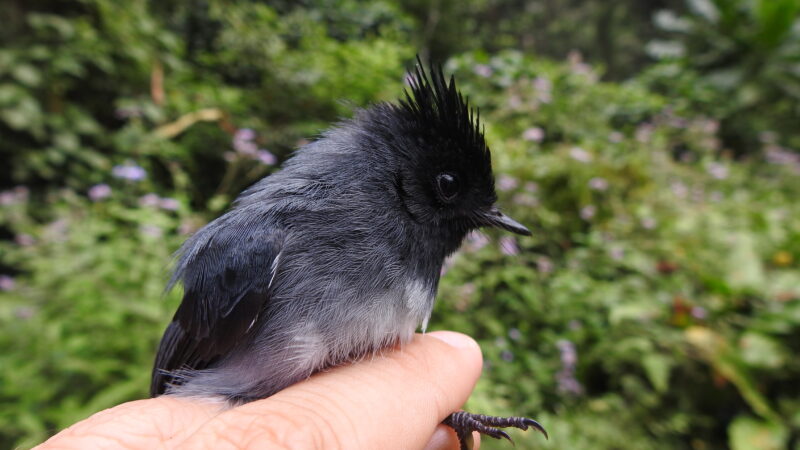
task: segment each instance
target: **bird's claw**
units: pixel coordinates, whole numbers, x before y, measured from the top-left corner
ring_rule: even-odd
[[[543,433],[546,438],[549,438],[546,430],[536,421],[532,419],[523,417],[499,417],[468,413],[469,412],[459,411],[448,416],[442,423],[453,428],[458,436],[461,450],[469,450],[467,446],[468,439],[473,431],[477,431],[482,434],[492,437],[496,439],[504,438],[513,444],[513,441],[507,433],[499,428],[513,427],[525,430],[531,427]]]

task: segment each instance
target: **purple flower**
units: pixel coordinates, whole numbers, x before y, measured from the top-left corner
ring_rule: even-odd
[[[669,125],[673,127],[674,128],[680,129],[684,129],[688,126],[689,122],[685,119],[680,117],[676,117],[674,116],[669,119]]]
[[[509,236],[505,236],[500,239],[499,243],[500,247],[502,253],[509,256],[513,256],[519,254],[520,250],[517,243],[516,238]]]
[[[539,200],[534,196],[529,194],[521,193],[516,195],[512,198],[512,202],[518,205],[530,207],[535,207],[539,205]]]
[[[522,339],[522,335],[521,331],[517,328],[512,328],[508,331],[508,335],[510,339],[514,341],[518,341]]]
[[[277,162],[277,158],[270,152],[264,149],[259,149],[256,154],[256,158],[263,164],[268,165],[273,165]]]
[[[16,309],[15,316],[19,319],[26,320],[32,318],[35,314],[37,310],[32,307],[24,306]]]
[[[589,152],[579,147],[575,146],[576,147],[572,147],[569,153],[570,157],[577,161],[584,163],[592,162],[593,156]]]
[[[645,123],[636,128],[635,135],[636,140],[642,143],[646,143],[651,139],[654,129],[652,125],[648,123]]]
[[[568,322],[568,329],[572,330],[574,331],[582,328],[583,326],[582,322],[578,320],[574,319]]]
[[[559,391],[575,395],[581,394],[584,391],[582,386],[575,377],[575,373],[578,359],[577,352],[575,345],[570,341],[561,339],[555,344],[559,350],[562,368],[556,375],[557,382]]]
[[[580,217],[585,220],[589,220],[591,219],[596,215],[597,209],[595,205],[587,205],[583,207],[582,207],[579,213]]]
[[[577,362],[577,353],[575,345],[570,340],[562,339],[557,341],[556,345],[560,352],[561,359],[562,365],[572,367],[574,367]]]
[[[498,189],[502,191],[509,191],[515,189],[519,183],[517,179],[513,177],[503,174],[501,174],[498,179],[497,184]]]
[[[526,141],[540,142],[544,139],[545,135],[544,130],[539,127],[532,127],[525,130],[522,135],[523,139],[528,140]]]
[[[148,224],[146,225],[142,225],[139,230],[143,235],[154,238],[159,238],[163,236],[163,231],[159,226],[153,225]]]
[[[88,196],[91,201],[96,202],[102,200],[111,196],[112,192],[110,186],[106,184],[97,184],[88,189]]]
[[[50,241],[63,242],[67,241],[68,237],[69,226],[69,222],[64,219],[58,219],[48,224],[46,228],[46,234],[49,238]]]
[[[703,122],[703,131],[709,134],[716,134],[719,129],[719,121],[712,119],[708,119]]]
[[[513,94],[508,97],[507,104],[510,109],[518,109],[522,107],[523,106],[523,102],[521,97],[517,94]]]
[[[608,181],[601,177],[594,177],[589,180],[588,185],[592,190],[600,191],[604,191],[608,189],[609,185]]]
[[[15,241],[19,246],[26,247],[30,246],[35,244],[36,240],[30,235],[29,234],[21,233],[22,234],[17,234],[15,237]]]
[[[236,131],[234,135],[234,140],[251,141],[257,137],[255,131],[249,128],[241,128]]]
[[[146,178],[147,174],[145,170],[141,167],[137,165],[133,164],[127,164],[123,165],[117,165],[112,168],[112,175],[117,178],[123,179],[129,181],[140,181]]]
[[[547,274],[552,273],[554,269],[554,265],[550,259],[546,257],[542,256],[536,260],[537,269],[540,273]]]
[[[537,77],[533,82],[533,86],[536,92],[536,97],[539,102],[546,104],[552,102],[552,82],[548,78],[542,77]]]
[[[533,81],[533,85],[534,89],[540,92],[545,92],[549,93],[552,89],[552,83],[547,77],[537,76]]]
[[[652,217],[646,217],[642,219],[641,220],[641,224],[643,228],[650,230],[654,229],[656,227],[657,223],[656,219]]]
[[[691,308],[691,314],[695,319],[702,320],[707,318],[708,314],[706,309],[700,306],[695,306]]]
[[[620,132],[618,131],[614,131],[609,134],[608,138],[610,142],[615,143],[619,143],[624,139],[624,135]]]
[[[140,206],[145,207],[157,207],[159,204],[161,199],[157,194],[153,193],[149,193],[139,198],[138,202]]]
[[[467,251],[475,251],[479,250],[484,247],[490,242],[487,236],[478,230],[474,230],[467,234],[466,239],[466,243],[465,247]]]
[[[0,205],[5,206],[9,206],[15,204],[23,203],[28,200],[29,194],[29,189],[24,186],[17,186],[11,190],[4,191],[0,192]]]
[[[5,275],[0,275],[0,291],[9,291],[14,289],[16,284],[15,280],[11,276]]]
[[[13,191],[7,190],[9,191],[4,191],[0,192],[0,205],[5,206],[9,206],[16,203],[16,197]]]
[[[770,145],[765,149],[766,159],[769,163],[786,166],[792,169],[796,173],[800,174],[800,153],[796,153],[790,150],[774,145]]]
[[[707,170],[710,175],[714,178],[721,180],[727,178],[729,173],[728,168],[724,165],[720,163],[713,162],[708,165]]]
[[[180,202],[173,198],[161,198],[159,201],[159,208],[169,211],[177,211],[180,207]]]
[[[482,77],[486,78],[490,77],[493,73],[493,72],[492,68],[488,65],[484,64],[476,64],[473,68],[474,73]]]
[[[258,150],[258,146],[254,141],[256,134],[252,129],[247,128],[243,128],[236,131],[232,140],[234,150],[238,153],[250,156],[255,156]]]
[[[621,261],[624,257],[624,249],[620,247],[611,247],[609,250],[609,255],[613,260],[617,261]]]
[[[181,235],[187,235],[191,234],[197,230],[198,226],[194,223],[190,221],[184,221],[179,225],[178,229],[178,233]]]
[[[509,350],[505,350],[501,351],[501,359],[506,362],[512,362],[514,359],[514,353]]]
[[[670,186],[673,193],[676,197],[683,199],[689,194],[689,190],[687,186],[683,183],[679,181],[674,181]]]

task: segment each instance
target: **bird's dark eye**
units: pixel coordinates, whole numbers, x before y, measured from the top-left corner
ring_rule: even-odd
[[[436,180],[438,193],[443,201],[450,201],[454,199],[458,193],[459,189],[459,183],[457,178],[454,174],[445,172],[438,174]]]

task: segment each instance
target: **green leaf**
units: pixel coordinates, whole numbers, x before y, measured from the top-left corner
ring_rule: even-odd
[[[754,379],[741,359],[722,336],[705,327],[694,326],[689,328],[685,332],[686,340],[700,351],[701,355],[723,376],[732,382],[737,388],[744,399],[756,413],[768,420],[776,422],[780,421],[780,417],[772,407],[767,399],[758,389]]]
[[[27,64],[16,64],[12,70],[12,74],[21,84],[31,87],[37,87],[41,82],[41,78],[40,71],[31,65]]]
[[[781,450],[786,449],[788,434],[787,428],[779,423],[763,421],[747,416],[738,416],[731,424],[728,429],[729,443],[732,450]]]
[[[702,17],[709,22],[714,23],[718,21],[720,13],[713,1],[709,0],[688,0],[689,8],[696,14]]]
[[[784,366],[786,359],[786,353],[779,341],[757,332],[747,332],[739,341],[742,359],[751,366],[762,368],[776,369]]]
[[[665,393],[668,389],[669,377],[672,364],[672,360],[662,355],[653,353],[644,356],[642,362],[645,372],[649,380],[658,393]]]

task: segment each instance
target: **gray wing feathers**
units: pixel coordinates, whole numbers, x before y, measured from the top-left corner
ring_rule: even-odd
[[[244,339],[269,301],[270,290],[286,233],[265,221],[258,223],[251,221],[237,223],[235,210],[200,230],[183,245],[170,286],[181,280],[184,288],[183,299],[161,342],[153,371],[151,390],[153,396],[163,393],[169,384],[180,382],[179,376],[170,376],[175,371],[198,370],[209,367]]]

